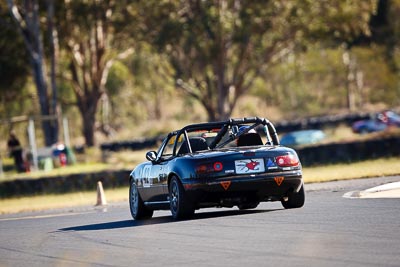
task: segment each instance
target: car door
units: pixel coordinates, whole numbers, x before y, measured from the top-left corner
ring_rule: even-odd
[[[141,194],[143,201],[148,202],[153,202],[164,201],[166,200],[165,191],[164,187],[166,187],[167,181],[166,177],[164,177],[163,171],[165,167],[165,163],[161,161],[161,163],[145,165],[143,169]]]
[[[153,169],[152,167],[154,177],[153,180],[153,196],[154,201],[167,201],[168,193],[168,180],[169,160],[165,161],[163,161],[157,164],[153,165]]]
[[[154,195],[153,180],[154,182],[153,176],[154,178],[153,169],[153,165],[154,164],[150,163],[144,166],[141,172],[140,179],[141,183],[141,187],[139,189],[141,196],[143,201],[148,202],[146,201],[151,201]]]
[[[169,166],[170,161],[174,158],[173,150],[175,143],[176,137],[177,136],[173,135],[164,141],[158,153],[157,159],[149,166],[145,166],[143,173],[145,173],[146,177],[143,181],[143,192],[145,197],[147,201],[154,202],[167,201],[168,193],[168,174],[170,169]]]

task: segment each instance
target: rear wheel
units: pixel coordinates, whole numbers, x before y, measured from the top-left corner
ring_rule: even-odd
[[[299,208],[303,206],[305,202],[305,198],[304,185],[302,185],[298,193],[294,192],[289,193],[286,200],[284,199],[281,200],[281,202],[284,208],[287,209],[295,208]]]
[[[172,177],[169,187],[170,211],[171,209],[172,217],[175,219],[187,219],[193,216],[194,212],[193,204],[192,203],[188,197],[182,185],[177,177]]]
[[[136,185],[134,179],[132,179],[130,183],[129,198],[130,210],[132,218],[136,220],[147,219],[151,218],[153,214],[153,210],[146,208],[140,196]]]

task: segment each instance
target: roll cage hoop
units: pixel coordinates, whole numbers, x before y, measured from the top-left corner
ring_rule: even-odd
[[[226,121],[192,124],[184,127],[180,130],[169,133],[168,138],[174,135],[177,136],[174,147],[174,153],[176,153],[177,145],[179,136],[183,135],[186,140],[189,140],[188,132],[192,132],[198,130],[207,130],[220,129],[212,142],[209,146],[210,149],[220,148],[238,138],[242,135],[248,133],[250,130],[258,128],[261,124],[263,127],[263,131],[267,138],[267,145],[278,145],[280,144],[278,135],[274,126],[270,121],[264,118],[254,117],[247,117],[243,118],[232,118]],[[237,131],[230,135],[227,140],[220,144],[219,143],[222,139],[229,129],[234,129],[235,125],[238,129],[241,126],[250,126],[243,131]],[[185,142],[188,147],[187,148],[190,153],[192,153],[190,142]]]
[[[167,145],[167,141],[173,136],[176,136],[173,149],[173,157],[177,156],[177,146],[179,138],[182,134],[186,140],[189,140],[188,133],[200,130],[210,130],[220,129],[208,148],[213,149],[222,147],[250,131],[250,130],[258,128],[262,125],[263,129],[262,130],[266,136],[267,140],[266,145],[274,145],[276,146],[280,144],[276,130],[273,124],[268,120],[264,118],[254,117],[246,117],[244,118],[232,118],[225,121],[194,124],[188,125],[177,131],[170,132],[164,140],[158,151],[159,152],[149,151],[146,155],[147,159],[153,162],[158,162],[162,161],[162,153]],[[232,133],[227,140],[220,144],[219,143],[230,128],[232,129]],[[193,151],[190,142],[185,142],[189,153],[193,153]],[[248,126],[245,130],[241,131],[238,130],[240,126]]]

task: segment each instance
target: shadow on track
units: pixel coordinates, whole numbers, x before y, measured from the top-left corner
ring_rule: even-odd
[[[57,231],[86,231],[107,230],[123,228],[136,227],[141,226],[162,224],[169,223],[175,223],[185,221],[194,221],[203,219],[207,219],[219,217],[235,216],[251,214],[264,213],[280,210],[282,209],[270,209],[268,210],[227,210],[214,212],[205,212],[195,213],[192,219],[179,221],[175,220],[170,216],[154,217],[148,220],[138,220],[140,221],[133,220],[129,220],[110,222],[69,227],[60,229]]]

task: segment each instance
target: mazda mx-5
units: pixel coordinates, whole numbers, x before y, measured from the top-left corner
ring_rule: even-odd
[[[174,219],[183,219],[190,218],[197,209],[211,207],[230,207],[237,206],[240,210],[256,208],[260,202],[269,201],[280,201],[285,209],[303,207],[305,200],[305,196],[301,166],[298,156],[294,150],[280,145],[274,125],[266,118],[249,118],[231,119],[224,121],[193,124],[168,134],[157,151],[150,151],[145,155],[148,161],[140,164],[130,174],[130,182],[129,199],[131,215],[135,220],[151,218],[154,210],[169,209]]]

